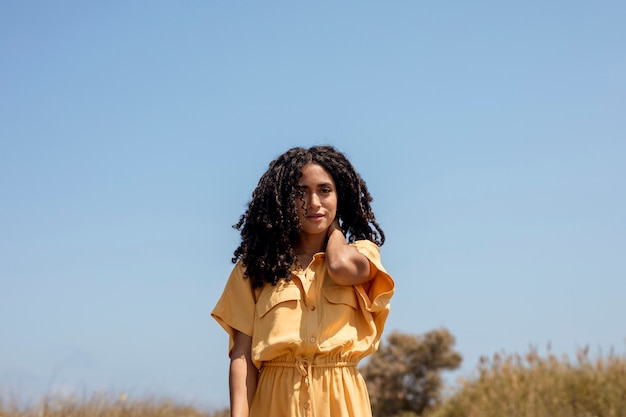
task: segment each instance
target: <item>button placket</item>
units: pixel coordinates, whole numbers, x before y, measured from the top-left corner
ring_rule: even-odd
[[[313,267],[306,271],[306,275],[305,277],[310,284],[306,296],[306,301],[307,307],[304,311],[304,323],[306,323],[306,329],[304,329],[303,339],[308,346],[305,346],[305,355],[312,355],[315,351],[315,344],[317,341],[317,334],[319,325],[318,320],[318,315],[316,309],[317,300],[319,292],[318,286],[316,280],[316,275],[314,265],[311,266]]]

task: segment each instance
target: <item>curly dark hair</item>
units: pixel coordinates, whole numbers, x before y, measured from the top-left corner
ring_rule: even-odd
[[[241,243],[234,252],[233,263],[241,259],[246,269],[246,275],[252,282],[253,288],[261,287],[266,283],[276,284],[282,278],[290,279],[290,270],[296,257],[294,247],[301,229],[296,204],[301,197],[298,185],[302,174],[301,169],[308,163],[317,163],[329,173],[335,182],[338,197],[337,216],[344,234],[349,242],[364,239],[370,240],[380,246],[385,242],[384,233],[376,221],[370,203],[373,200],[364,181],[343,153],[330,146],[315,146],[308,149],[297,147],[289,150],[271,162],[267,171],[262,175],[245,212],[233,227],[241,232]]]

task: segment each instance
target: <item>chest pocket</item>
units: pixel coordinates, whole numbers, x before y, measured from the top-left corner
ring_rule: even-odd
[[[266,360],[271,358],[276,352],[281,352],[284,346],[295,345],[301,342],[302,307],[301,302],[302,296],[299,288],[293,283],[280,283],[276,286],[265,285],[256,305],[256,316],[254,334],[255,349],[263,351],[261,359]]]
[[[331,286],[323,288],[323,293],[325,300],[324,313],[324,326],[321,346],[325,349],[331,349],[337,346],[342,346],[348,349],[354,341],[358,340],[358,303],[354,286]]]

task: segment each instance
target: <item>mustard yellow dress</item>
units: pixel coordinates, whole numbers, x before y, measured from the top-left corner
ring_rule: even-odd
[[[352,244],[368,258],[375,277],[367,284],[355,286],[338,286],[328,276],[324,253],[317,253],[306,269],[292,267],[292,281],[282,280],[275,286],[268,284],[261,288],[252,289],[250,281],[243,278],[245,270],[240,261],[234,268],[212,315],[230,336],[229,352],[233,349],[235,329],[252,337],[252,359],[260,371],[257,389],[250,407],[250,417],[371,417],[370,401],[364,381],[356,367],[360,359],[377,350],[389,309],[389,303],[394,291],[394,281],[381,265],[379,248],[371,241],[361,240]]]

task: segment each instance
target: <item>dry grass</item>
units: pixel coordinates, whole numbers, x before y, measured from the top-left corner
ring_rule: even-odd
[[[426,413],[423,417],[626,417],[626,357],[611,354],[591,360],[586,349],[578,353],[576,361],[572,363],[566,356],[559,358],[551,354],[541,357],[535,349],[524,355],[496,355],[491,359],[483,358],[474,377],[462,382],[460,387],[438,407]],[[46,397],[36,405],[21,406],[0,391],[0,417],[229,417],[228,410],[202,411],[193,407],[166,400],[142,399],[130,399],[123,394],[115,398],[105,394],[96,394],[79,399],[74,397]],[[408,412],[402,416],[417,416]]]
[[[131,399],[121,393],[116,399],[104,394],[96,394],[80,399],[73,397],[44,398],[40,403],[33,405],[21,406],[0,392],[0,417],[229,417],[229,410],[221,410],[212,412],[202,411],[190,406],[179,404],[169,400]]]
[[[502,356],[497,354],[490,360],[483,358],[478,368],[478,376],[467,381],[461,381],[462,386],[439,407],[425,415],[430,417],[626,417],[626,357],[617,356],[613,353],[593,360],[588,357],[588,348],[578,353],[576,362],[571,363],[565,355],[560,359],[551,354],[543,358],[533,349],[526,356],[514,355]]]

